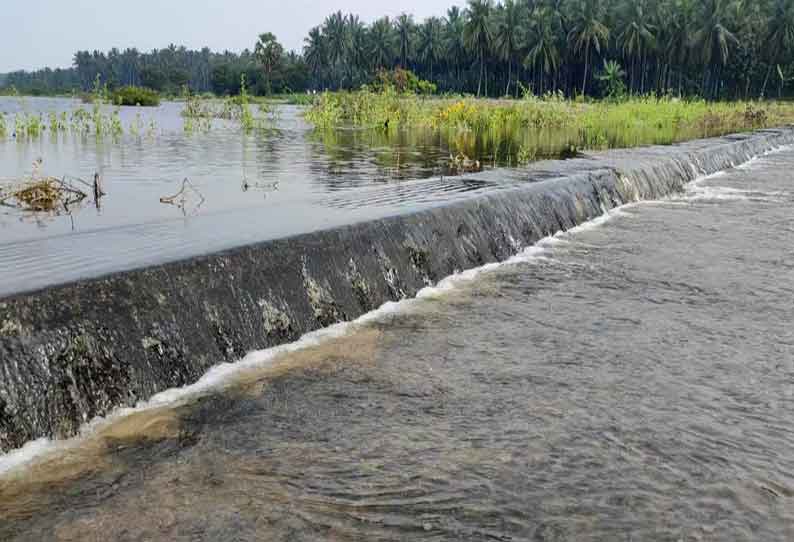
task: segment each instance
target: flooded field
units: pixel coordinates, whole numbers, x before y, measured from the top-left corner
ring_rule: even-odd
[[[75,99],[0,97],[6,137],[0,138],[0,280],[0,296],[273,239],[439,205],[455,199],[527,182],[518,161],[576,156],[579,149],[588,148],[589,135],[566,129],[474,130],[463,127],[453,129],[345,127],[316,129],[304,119],[305,108],[288,105],[250,106],[258,117],[256,129],[244,130],[235,120],[213,118],[207,124],[183,117],[184,102],[165,102],[156,108],[96,106]],[[20,205],[7,194],[17,183],[51,177],[53,187],[63,184],[83,194],[42,206]],[[598,136],[598,147],[640,145],[671,137],[670,133],[656,134],[653,126],[626,131],[623,125],[615,125],[614,136]],[[92,115],[105,116],[102,136],[91,132]],[[692,132],[691,137],[721,135],[725,128]],[[92,185],[97,175],[104,195],[96,198]],[[27,125],[35,125],[36,137],[29,137]]]
[[[185,133],[181,103],[166,103],[156,108],[120,107],[119,120],[126,127],[139,122],[143,128],[135,135],[128,130],[120,137],[46,133],[33,140],[21,140],[12,133],[0,143],[0,179],[8,182],[34,174],[91,182],[98,172],[106,194],[97,204],[91,196],[71,208],[42,213],[0,205],[0,295],[113,271],[169,261],[206,252],[386,215],[402,210],[436,205],[462,195],[516,182],[508,176],[498,183],[448,176],[449,150],[440,137],[411,137],[397,133],[386,141],[371,132],[354,129],[336,131],[333,141],[317,133],[303,120],[300,107],[276,105],[265,129],[246,134],[231,121],[213,120],[211,130]],[[10,131],[14,115],[20,111],[61,112],[87,106],[74,99],[0,98],[0,111],[5,111]],[[184,178],[191,184],[184,191]]]
[[[81,439],[54,445],[41,442],[0,461],[0,540],[194,540],[529,540],[788,541],[794,537],[794,334],[794,256],[791,252],[794,151],[786,150],[694,184],[682,196],[625,207],[594,223],[544,241],[506,264],[426,290],[420,299],[390,306],[357,323],[332,329],[300,350],[252,353],[243,372],[207,380],[213,391],[198,396],[175,389],[144,408],[99,425]]]

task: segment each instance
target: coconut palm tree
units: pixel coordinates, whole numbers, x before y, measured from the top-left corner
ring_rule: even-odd
[[[429,72],[431,81],[434,76],[434,64],[441,59],[444,51],[443,46],[443,27],[441,19],[435,17],[431,17],[418,27],[418,46],[417,51],[420,59],[424,62],[429,64]]]
[[[657,28],[652,21],[652,16],[648,0],[634,0],[623,3],[621,22],[623,30],[618,36],[618,42],[626,59],[631,61],[630,74],[630,89],[634,90],[637,77],[638,66],[640,71],[639,84],[640,92],[645,93],[646,62],[648,54],[654,50],[657,44],[656,35]]]
[[[444,34],[445,55],[448,61],[454,69],[454,77],[456,84],[460,85],[460,68],[466,57],[467,52],[465,42],[463,38],[464,32],[465,21],[460,9],[455,5],[447,11],[446,24]]]
[[[490,52],[493,41],[493,35],[491,25],[491,17],[493,9],[492,0],[469,0],[465,13],[464,42],[468,50],[475,54],[480,67],[477,92],[480,97],[485,76],[485,67],[486,55]],[[487,80],[486,82],[486,95],[487,93]]]
[[[729,58],[730,46],[738,44],[738,41],[726,24],[726,10],[729,3],[725,0],[703,0],[696,24],[696,29],[692,39],[694,48],[700,52],[702,62],[706,65],[713,63],[726,64]]]
[[[553,76],[553,86],[556,90],[557,76],[560,69],[562,57],[559,38],[560,22],[555,12],[551,8],[542,7],[534,10],[527,42],[529,49],[524,61],[524,66],[541,72],[540,82],[540,93],[544,91],[543,85],[544,75]]]
[[[349,42],[349,34],[346,22],[346,17],[339,11],[326,18],[324,25],[324,32],[327,48],[327,60],[337,73],[338,79],[338,88],[342,88],[343,70],[339,69],[339,65],[343,63],[350,47]]]
[[[669,75],[674,69],[678,72],[678,95],[681,96],[683,92],[683,80],[691,55],[691,48],[690,29],[693,16],[694,4],[692,0],[674,0],[662,4],[658,12],[659,22],[657,26],[660,34],[659,40]],[[669,82],[662,85],[669,88]]]
[[[505,95],[509,96],[512,82],[513,68],[514,62],[523,43],[523,38],[521,30],[522,8],[515,0],[504,0],[504,3],[499,5],[496,16],[496,25],[494,33],[494,47],[496,52],[501,59],[507,62],[508,66],[508,77]]]
[[[600,54],[602,49],[608,44],[610,29],[604,24],[605,16],[604,4],[602,0],[578,0],[570,5],[572,10],[571,17],[572,25],[568,35],[568,41],[574,52],[578,54],[584,53],[584,69],[582,85],[582,94],[585,95],[589,72],[591,50],[595,49],[596,53]]]
[[[394,30],[391,20],[387,17],[382,17],[374,22],[369,32],[370,44],[369,52],[371,56],[371,60],[375,69],[379,70],[391,64],[395,56],[395,39]]]
[[[304,40],[304,49],[303,47],[304,58],[313,76],[322,82],[322,74],[327,62],[327,58],[326,41],[319,27],[315,27],[310,30],[308,35]]]
[[[347,16],[348,50],[346,56],[346,63],[348,71],[348,77],[352,84],[368,64],[368,57],[367,48],[369,35],[366,27],[360,20],[359,16],[351,14]]]
[[[398,39],[400,62],[402,68],[408,68],[408,63],[410,59],[412,51],[412,44],[415,27],[412,15],[402,13],[397,19],[395,23],[395,28],[397,33]]]
[[[699,52],[699,59],[704,67],[703,82],[704,91],[712,96],[716,96],[719,90],[721,70],[728,62],[731,47],[739,44],[738,40],[728,27],[727,22],[727,11],[729,4],[727,0],[703,0],[696,15],[695,31],[692,37],[692,46],[694,50]]]
[[[794,3],[790,0],[774,0],[768,22],[766,35],[764,41],[764,47],[768,54],[769,67],[761,91],[761,97],[765,95],[766,89],[771,71],[773,67],[780,64],[794,49]]]

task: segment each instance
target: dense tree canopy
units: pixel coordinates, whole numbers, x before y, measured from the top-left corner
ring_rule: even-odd
[[[265,94],[270,87],[274,92],[302,91],[310,85],[309,71],[302,56],[293,52],[285,53],[271,33],[260,36],[253,51],[215,53],[206,48],[196,51],[173,45],[146,53],[133,49],[119,50],[113,49],[107,53],[80,51],[74,55],[73,68],[52,70],[48,69],[32,72],[15,72],[7,74],[5,85],[27,94],[65,93],[91,90],[97,77],[111,88],[123,86],[145,86],[161,92],[179,93],[184,85],[196,92],[213,92],[220,95],[238,93],[242,74],[246,75],[249,87],[259,94]]]
[[[159,90],[174,90],[188,84],[194,91],[238,92],[240,76],[244,72],[254,91],[264,93],[270,86],[274,92],[352,88],[371,82],[378,70],[405,67],[438,84],[439,90],[495,96],[518,94],[522,87],[537,93],[558,90],[570,96],[582,93],[600,96],[619,88],[616,73],[629,93],[696,95],[714,99],[794,95],[794,0],[468,0],[466,8],[451,7],[444,16],[418,21],[407,12],[394,19],[384,17],[366,25],[355,15],[338,12],[329,15],[323,24],[310,30],[301,53],[285,53],[269,33],[253,51],[215,53],[205,49],[196,52],[175,46],[142,54],[134,49],[76,53],[73,69],[9,73],[6,82],[24,92],[60,92],[91,87],[97,74],[110,85],[143,85]],[[605,66],[610,66],[609,85],[604,85]]]

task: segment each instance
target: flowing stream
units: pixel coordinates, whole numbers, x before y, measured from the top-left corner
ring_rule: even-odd
[[[147,407],[96,425],[82,437],[65,443],[37,443],[0,460],[0,540],[235,540],[587,540],[620,541],[793,540],[794,536],[794,219],[793,150],[785,150],[693,184],[679,197],[620,208],[607,218],[544,241],[505,264],[445,281],[416,300],[389,306],[353,324],[339,326],[295,347],[250,355],[243,371],[205,380],[202,394],[166,393]]]

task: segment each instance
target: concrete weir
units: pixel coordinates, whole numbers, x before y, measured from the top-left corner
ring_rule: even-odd
[[[634,201],[658,198],[678,191],[698,176],[726,169],[781,146],[794,143],[794,129],[784,128],[673,145],[596,153],[572,160],[538,163],[523,171],[527,184],[429,209],[253,245],[190,259],[0,298],[0,450],[7,451],[39,437],[69,437],[92,418],[148,398],[160,391],[196,382],[213,364],[238,360],[248,352],[296,340],[305,333],[343,320],[350,320],[387,302],[415,295],[422,288],[458,271],[505,259],[542,238],[594,218],[615,207]],[[493,171],[482,176],[494,178],[501,172]]]

